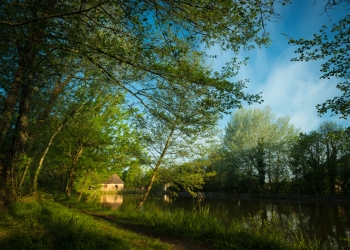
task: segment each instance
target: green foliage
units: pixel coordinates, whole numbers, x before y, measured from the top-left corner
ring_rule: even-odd
[[[56,136],[61,137],[52,150],[45,164],[54,166],[52,171],[48,170],[43,181],[59,176],[62,180],[67,171],[72,178],[75,169],[87,168],[109,155],[116,148],[123,152],[137,151],[137,156],[125,157],[116,154],[112,164],[129,167],[134,159],[145,155],[142,150],[126,139],[127,133],[124,129],[130,122],[120,123],[121,118],[111,113],[114,108],[110,97],[125,95],[124,102],[132,114],[138,116],[135,106],[142,106],[158,119],[169,124],[167,110],[173,112],[177,107],[165,100],[172,94],[180,98],[184,88],[196,92],[196,96],[186,96],[188,104],[207,116],[207,125],[215,120],[209,118],[208,113],[219,115],[231,108],[241,106],[242,102],[260,102],[260,95],[245,93],[245,81],[232,82],[228,80],[237,74],[242,62],[235,58],[218,72],[208,67],[210,57],[203,48],[219,45],[222,50],[232,50],[251,49],[255,46],[267,45],[269,41],[268,33],[264,31],[266,23],[278,17],[275,3],[286,3],[286,0],[262,1],[257,4],[253,1],[216,1],[214,5],[209,1],[195,1],[191,4],[175,1],[160,1],[156,3],[147,1],[76,1],[62,2],[52,1],[24,2],[6,1],[0,11],[0,37],[1,51],[0,62],[6,69],[1,69],[0,101],[2,113],[0,117],[0,161],[0,189],[6,189],[16,196],[18,187],[9,187],[5,183],[15,183],[15,180],[5,180],[7,170],[13,173],[16,180],[27,174],[21,164],[22,154],[33,160],[25,186],[36,190],[36,182],[48,150]],[[185,106],[178,112],[176,121],[181,120],[182,125],[177,128],[189,133],[204,125],[203,118],[192,112],[186,114]],[[122,137],[125,146],[101,150],[100,146],[109,142],[111,131]],[[102,99],[109,99],[108,105],[94,105]],[[60,188],[65,185],[60,181],[54,185]],[[119,129],[123,130],[126,134],[115,132]],[[115,126],[110,125],[115,118]],[[78,166],[75,158],[80,158]],[[72,186],[71,178],[68,188]],[[63,162],[57,163],[61,157]],[[163,89],[168,89],[167,95]]]
[[[145,176],[144,172],[140,166],[133,166],[123,171],[123,178],[122,178],[125,184],[124,184],[126,188],[141,188],[141,187],[146,185],[147,184],[144,180],[144,176]]]
[[[295,39],[289,38],[289,43],[300,47],[295,51],[300,57],[293,58],[292,61],[306,61],[317,60],[324,61],[321,66],[320,70],[322,73],[321,79],[329,79],[332,77],[339,78],[340,82],[336,86],[343,94],[328,100],[322,104],[317,105],[318,112],[321,114],[325,114],[330,109],[332,113],[342,115],[339,117],[346,119],[350,113],[350,93],[349,72],[349,56],[350,36],[349,32],[350,24],[350,15],[347,15],[338,22],[333,24],[331,28],[324,24],[318,34],[314,34],[312,39]],[[334,5],[339,4],[333,1]]]
[[[298,130],[294,126],[289,123],[289,117],[285,117],[277,118],[271,111],[270,106],[263,109],[241,109],[234,113],[226,128],[221,151],[222,159],[212,166],[218,173],[217,181],[228,188],[239,192],[265,192],[265,188],[270,192],[277,193],[281,191],[279,185],[280,182],[289,181],[289,171],[286,166],[288,158],[288,152],[291,144],[297,135]]]
[[[81,111],[77,114],[71,120],[56,138],[49,153],[46,158],[46,165],[50,164],[51,168],[44,168],[40,183],[47,190],[60,187],[64,189],[67,184],[73,187],[76,179],[79,184],[75,188],[78,190],[83,186],[86,188],[90,185],[100,184],[103,178],[107,178],[112,173],[120,173],[125,167],[137,165],[142,158],[142,148],[140,144],[140,133],[129,123],[131,114],[122,107],[123,97],[118,97],[107,94],[104,94],[103,98],[99,96],[94,97],[94,100],[89,101]]]
[[[200,162],[192,161],[194,162],[182,163],[184,164],[173,165],[167,168],[160,169],[158,180],[158,183],[163,185],[171,189],[169,190],[184,191],[189,193],[195,197],[197,192],[203,189],[204,185],[208,179],[216,174],[214,171],[210,171],[206,170],[206,166],[201,165]]]
[[[316,194],[348,194],[349,173],[349,165],[343,163],[348,159],[349,151],[347,147],[348,143],[348,137],[342,127],[332,122],[326,122],[321,124],[318,130],[305,134],[300,134],[298,139],[294,144],[290,152],[291,169],[293,176],[293,192],[297,193]]]
[[[139,208],[146,199],[157,177],[159,167],[171,168],[174,166],[180,166],[185,161],[194,162],[193,159],[203,156],[204,148],[209,145],[211,140],[215,137],[215,131],[214,127],[219,119],[220,115],[226,108],[221,99],[213,98],[210,86],[193,84],[192,82],[181,80],[174,80],[172,81],[158,81],[158,89],[153,89],[146,94],[152,97],[152,102],[148,103],[144,111],[145,116],[140,117],[137,121],[139,125],[147,144],[148,151],[150,156],[146,164],[153,170],[152,176],[146,192],[138,207]],[[199,187],[193,175],[180,185],[188,191],[192,192],[195,186]],[[177,176],[171,180],[167,179],[167,182],[179,182],[177,180],[186,178],[186,174],[181,176],[174,172]],[[203,59],[199,57],[194,57],[190,59],[200,65]],[[238,99],[236,105],[241,105]],[[189,183],[190,178],[193,182]],[[200,178],[197,182],[201,182]],[[205,145],[203,148],[201,144]]]

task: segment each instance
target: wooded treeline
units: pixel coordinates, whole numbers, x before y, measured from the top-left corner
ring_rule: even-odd
[[[65,191],[69,197],[73,190],[85,190],[89,184],[100,184],[103,179],[115,172],[124,177],[127,186],[147,186],[145,200],[153,184],[167,184],[191,192],[201,189],[206,182],[205,189],[245,192],[348,193],[348,158],[347,133],[338,127],[299,136],[285,118],[270,125],[272,118],[253,136],[242,138],[228,127],[223,144],[216,138],[215,127],[222,114],[241,107],[244,102],[249,104],[263,102],[259,93],[251,94],[245,91],[247,80],[233,80],[245,60],[240,61],[239,52],[270,44],[270,39],[265,25],[279,18],[276,7],[290,2],[286,0],[208,1],[159,1],[137,0],[123,1],[107,0],[69,1],[47,0],[11,0],[0,3],[0,193],[2,200],[11,201],[22,195],[35,194],[39,189]],[[233,57],[219,73],[210,66],[213,56],[207,51],[214,46],[220,47],[221,52],[232,51]]]
[[[349,131],[333,122],[323,122],[317,130],[306,133],[300,131],[290,124],[288,117],[276,118],[267,106],[266,109],[240,110],[235,113],[226,128],[223,143],[217,153],[221,158],[208,168],[217,172],[216,176],[212,177],[206,184],[205,191],[215,191],[241,193],[272,194],[284,194],[333,195],[337,194],[350,195],[350,158]]]

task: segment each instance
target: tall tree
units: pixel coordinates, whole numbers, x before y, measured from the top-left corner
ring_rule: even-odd
[[[281,155],[287,154],[289,146],[297,134],[298,130],[294,126],[289,123],[289,117],[284,117],[278,118],[272,113],[271,108],[267,106],[263,109],[241,109],[234,113],[226,128],[223,145],[227,160],[222,163],[227,163],[226,171],[234,173],[236,177],[239,172],[241,177],[246,184],[246,192],[255,188],[255,191],[264,192],[266,181],[266,177],[268,177],[269,188],[272,188],[272,181],[278,182],[282,179],[288,177],[287,169]],[[259,187],[254,187],[255,182]],[[235,171],[229,169],[233,167]],[[228,160],[232,163],[227,164]]]
[[[291,163],[290,167],[294,178],[293,177],[294,192],[297,194],[303,193],[304,194],[321,194],[325,193],[326,187],[325,181],[326,175],[326,171],[324,163],[324,154],[322,140],[321,135],[317,131],[313,131],[307,134],[300,134],[297,143],[293,147],[291,151]]]
[[[58,136],[53,144],[54,148],[48,156],[53,158],[50,163],[60,166],[67,166],[62,170],[66,172],[68,177],[66,186],[67,196],[71,195],[77,177],[82,176],[81,172],[93,171],[94,173],[119,172],[124,168],[134,164],[138,161],[139,155],[142,150],[139,141],[139,133],[135,130],[130,123],[130,111],[125,110],[122,106],[123,96],[116,97],[110,94],[104,94],[103,97],[97,95],[93,101],[89,102],[80,113],[73,117]]]
[[[75,73],[81,64],[85,69],[79,70],[75,77],[80,77],[87,68],[93,68],[108,79],[110,91],[126,91],[132,97],[143,103],[145,99],[152,100],[144,94],[144,90],[158,88],[157,81],[179,79],[199,85],[211,86],[211,95],[218,99],[224,100],[228,109],[241,100],[258,101],[258,95],[248,95],[242,91],[239,96],[234,93],[236,88],[244,89],[244,82],[233,83],[225,80],[235,74],[241,63],[235,58],[219,74],[191,63],[187,55],[191,53],[201,53],[203,44],[208,47],[218,44],[224,49],[231,49],[237,52],[242,48],[252,48],[254,44],[263,45],[269,42],[268,35],[264,30],[267,21],[276,17],[273,2],[267,0],[259,1],[193,1],[191,3],[179,1],[117,1],[113,0],[67,1],[46,0],[42,1],[14,1],[1,2],[0,15],[0,35],[1,51],[7,51],[1,57],[2,65],[11,65],[9,73],[3,78],[7,81],[1,84],[3,98],[0,119],[0,190],[9,189],[12,165],[17,163],[27,151],[28,138],[27,129],[31,122],[30,109],[35,91],[49,97],[52,93],[46,92],[49,77],[58,76],[66,74],[65,65],[82,62],[70,70]],[[55,69],[55,74],[46,74],[51,69]],[[12,151],[11,157],[7,154]]]
[[[149,152],[153,155],[149,164],[153,171],[152,175],[145,194],[136,208],[140,208],[146,200],[156,179],[158,171],[162,164],[167,160],[175,158],[179,160],[183,159],[190,158],[193,153],[192,146],[202,136],[212,129],[218,118],[221,107],[220,102],[212,98],[208,93],[209,89],[205,86],[198,86],[187,83],[182,83],[182,86],[169,83],[162,82],[159,89],[153,91],[153,101],[148,107],[149,115],[143,119],[141,125],[145,134],[148,138],[149,148]],[[216,102],[216,106],[206,106],[207,102]]]
[[[320,125],[317,131],[311,131],[310,133],[300,134],[298,139],[292,147],[290,155],[291,163],[290,165],[293,177],[294,192],[298,193],[315,194],[334,194],[338,193],[342,186],[347,185],[347,177],[345,177],[349,167],[346,163],[345,165],[343,160],[347,159],[348,152],[346,139],[346,135],[343,130],[342,127],[332,122],[325,122]],[[345,180],[344,184],[339,183],[341,173],[344,173]]]

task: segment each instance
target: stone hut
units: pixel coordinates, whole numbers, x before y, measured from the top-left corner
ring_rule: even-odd
[[[124,188],[124,183],[117,174],[114,174],[102,184],[102,186],[101,190],[104,191],[114,191],[123,190]]]

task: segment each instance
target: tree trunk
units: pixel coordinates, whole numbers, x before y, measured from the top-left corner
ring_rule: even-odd
[[[16,168],[17,160],[20,159],[24,152],[28,138],[28,130],[27,132],[28,122],[29,106],[31,97],[34,71],[33,67],[35,58],[37,54],[43,38],[45,34],[45,30],[49,19],[45,18],[32,24],[13,29],[14,34],[20,33],[26,36],[16,40],[17,50],[19,55],[18,62],[18,68],[8,92],[0,118],[0,189],[4,189],[3,183],[6,183],[5,187],[8,191],[6,195],[14,195],[15,184],[14,180],[16,172]],[[18,121],[18,127],[16,127],[15,142],[14,147],[11,153],[12,157],[7,164],[4,164],[4,159],[5,155],[3,149],[4,140],[8,132],[18,99],[21,89],[22,91],[22,96],[20,106]],[[41,10],[38,5],[33,4],[30,9],[32,17],[34,19],[38,17],[39,13],[45,16],[52,12],[57,2],[56,0],[52,0]],[[28,77],[28,81],[27,85],[24,85],[24,78]]]
[[[69,197],[71,196],[71,194],[74,182],[76,178],[75,172],[76,170],[76,166],[81,155],[82,155],[84,148],[81,143],[76,153],[73,158],[72,165],[70,170],[68,183],[67,187],[67,191],[66,196]]]
[[[258,141],[258,146],[257,165],[258,175],[259,185],[261,190],[264,194],[265,177],[266,173],[266,165],[264,157],[265,154],[264,149],[264,143],[263,139],[265,138],[259,138]]]
[[[36,169],[34,174],[32,186],[32,190],[33,194],[36,194],[38,185],[37,180],[38,182],[38,177],[43,165],[43,162],[46,156],[53,141],[56,136],[62,128],[63,128],[64,124],[62,124],[51,137],[39,161],[39,163],[37,169]]]
[[[20,154],[25,152],[28,139],[28,124],[30,108],[30,103],[32,95],[33,90],[32,86],[33,80],[33,73],[29,74],[29,78],[26,85],[22,87],[22,92],[19,110],[18,125],[17,129],[18,135],[18,140],[17,138],[18,143],[16,143],[18,146],[18,152],[14,153]]]
[[[31,163],[31,160],[28,160],[30,161],[26,163],[26,166],[23,173],[20,181],[18,186],[18,190],[20,190],[22,186],[26,175],[28,171],[29,167]]]
[[[72,73],[64,82],[60,81],[62,80],[62,76],[58,77],[55,83],[54,89],[52,91],[51,96],[49,99],[48,103],[46,103],[44,109],[37,117],[35,126],[32,130],[38,132],[44,125],[45,127],[45,122],[48,118],[53,108],[56,101],[61,93],[62,93],[66,86],[73,77]],[[40,153],[33,149],[33,144],[32,142],[32,146],[27,149],[28,154],[35,155],[39,154]],[[35,142],[37,138],[41,136],[41,133],[33,133],[29,135],[31,139],[34,142]],[[31,179],[30,180],[31,183],[34,183],[35,169],[31,169],[30,174]],[[28,169],[26,168],[24,174],[23,172],[23,176],[25,176],[27,172]],[[63,188],[62,191],[63,191],[67,190]],[[29,167],[29,165],[25,166]],[[19,187],[20,188],[21,184]]]
[[[330,192],[333,196],[335,194],[336,188],[336,176],[338,175],[337,172],[337,150],[336,146],[332,145],[327,145],[327,161],[326,165],[328,169],[327,170],[328,173],[329,185]]]
[[[3,108],[2,115],[0,118],[0,148],[2,148],[2,145],[7,132],[10,126],[11,121],[13,114],[15,106],[19,97],[21,86],[23,82],[24,72],[24,66],[22,60],[20,60],[18,68],[13,80],[13,81],[9,90],[6,97]]]
[[[169,147],[170,143],[172,137],[176,127],[176,123],[174,123],[171,129],[164,147],[160,156],[157,162],[151,177],[151,179],[148,185],[145,193],[139,203],[135,209],[135,210],[139,210],[143,205],[147,199],[151,190],[151,189],[156,178],[157,171],[162,162],[163,159]]]
[[[16,195],[19,186],[17,183],[18,168],[20,163],[23,159],[25,157],[28,139],[28,124],[30,108],[30,103],[32,95],[32,91],[33,75],[31,72],[28,77],[27,84],[21,88],[21,98],[19,108],[19,115],[17,121],[13,138],[13,148],[11,157],[10,161],[8,165],[9,171],[11,174],[11,180],[8,182],[11,183],[11,194]]]
[[[69,198],[71,195],[73,184],[75,180],[76,176],[75,175],[74,169],[71,169],[70,174],[69,172],[69,177],[67,187],[66,197]]]
[[[1,196],[6,196],[10,195],[9,190],[10,185],[11,187],[11,170],[8,164],[9,163],[5,163],[5,153],[3,147],[3,143],[11,122],[15,106],[16,106],[20,91],[21,86],[23,81],[24,71],[24,66],[20,59],[18,68],[4,103],[2,114],[0,117],[0,188]]]
[[[82,197],[83,191],[85,187],[86,180],[89,173],[89,171],[87,170],[85,175],[83,183],[81,187],[80,194],[78,200],[80,201]]]
[[[40,158],[38,166],[34,174],[32,186],[32,192],[35,194],[37,191],[37,187],[38,187],[37,183],[39,174],[42,168],[43,162],[45,158],[54,139],[61,130],[76,113],[85,106],[86,103],[82,103],[84,104],[71,112],[68,116],[57,129],[56,131],[51,137],[43,153],[41,158]]]

